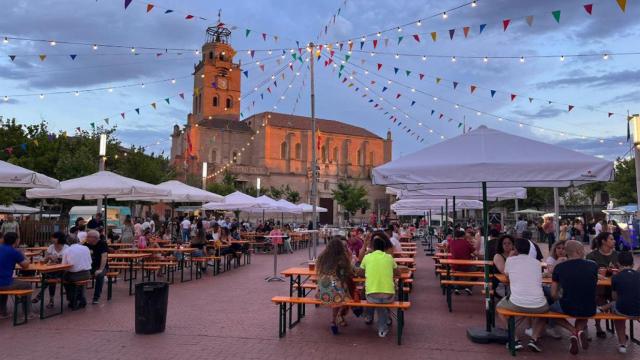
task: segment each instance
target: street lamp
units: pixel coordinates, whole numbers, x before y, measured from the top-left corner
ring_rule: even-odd
[[[99,152],[99,156],[101,157],[105,157],[106,155],[106,149],[107,135],[105,134],[100,134]]]
[[[257,197],[261,196],[260,195],[261,182],[261,178],[259,177],[257,177],[256,183],[257,193]]]
[[[107,134],[101,133],[99,139],[99,171],[104,171],[105,169],[106,154],[107,140]],[[102,199],[98,199],[97,204],[97,212],[102,212]],[[107,215],[105,210],[104,218],[106,223],[107,219]]]
[[[202,165],[202,189],[205,190],[206,190],[206,186],[208,171],[208,164],[207,162],[203,162]]]
[[[636,114],[628,117],[629,127],[633,135],[632,139],[633,141],[634,154],[635,162],[636,180],[637,200],[639,205],[640,203],[640,185],[640,115]]]

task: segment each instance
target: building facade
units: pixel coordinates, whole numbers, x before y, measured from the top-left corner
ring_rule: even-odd
[[[186,124],[182,128],[175,124],[172,135],[171,159],[181,179],[201,177],[206,162],[208,182],[219,181],[221,176],[211,177],[226,164],[229,172],[237,177],[238,190],[251,186],[256,187],[258,177],[263,188],[288,186],[299,193],[303,202],[310,202],[312,137],[311,118],[272,112],[260,113],[245,119],[240,120],[241,78],[240,64],[234,62],[235,52],[229,42],[230,31],[222,27],[212,27],[207,30],[207,40],[202,49],[202,58],[194,68],[194,87],[192,112],[188,115]],[[368,220],[371,212],[387,212],[388,200],[383,187],[371,185],[370,173],[373,168],[392,160],[392,141],[390,131],[384,139],[365,129],[333,120],[317,119],[317,148],[319,205],[329,209],[328,214],[321,214],[320,222],[332,224],[337,222],[340,209],[333,199],[332,192],[341,180],[366,186],[371,207],[368,213],[361,213],[357,217]]]

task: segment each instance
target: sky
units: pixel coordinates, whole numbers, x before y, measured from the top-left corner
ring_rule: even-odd
[[[216,25],[218,10],[222,11],[222,22],[232,29],[231,42],[248,76],[242,76],[243,97],[241,106],[245,117],[265,110],[310,115],[308,62],[277,72],[292,59],[288,52],[283,60],[277,55],[310,41],[325,45],[321,59],[316,64],[316,116],[364,127],[383,137],[390,129],[394,140],[393,151],[394,159],[462,133],[463,128],[482,125],[612,160],[627,153],[625,114],[638,112],[640,69],[637,64],[640,55],[613,55],[640,52],[638,19],[640,5],[630,2],[623,13],[614,0],[594,0],[591,16],[582,6],[589,1],[532,1],[478,0],[476,7],[466,6],[441,14],[468,1],[444,0],[438,2],[349,0],[304,1],[284,0],[223,2],[215,0],[157,0],[147,14],[147,2],[134,0],[125,11],[122,0],[4,0],[0,38],[9,37],[8,44],[0,40],[0,116],[28,124],[46,120],[51,130],[73,132],[76,127],[90,129],[90,124],[117,126],[117,136],[127,145],[144,146],[148,152],[168,152],[173,124],[184,125],[191,106],[193,65],[200,59],[194,50],[202,48],[206,27]],[[338,67],[324,65],[330,55],[325,44],[344,41],[343,52],[334,47],[334,61]],[[123,47],[93,49],[91,44],[115,44]],[[352,54],[347,54],[347,39],[355,39]],[[57,43],[38,42],[13,38],[42,39]],[[559,23],[551,14],[560,9]],[[469,33],[465,39],[462,28],[469,26]],[[364,47],[360,50],[361,36],[366,35]],[[533,16],[531,27],[526,22],[527,16]],[[512,19],[505,31],[503,20]],[[86,43],[71,46],[64,41]],[[450,40],[449,29],[457,29]],[[374,50],[372,39],[380,39]],[[429,33],[437,32],[435,43]],[[339,7],[341,13],[332,21]]]

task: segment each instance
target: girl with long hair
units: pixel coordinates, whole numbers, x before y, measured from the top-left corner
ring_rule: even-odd
[[[317,297],[324,303],[332,307],[331,330],[333,334],[338,334],[338,325],[342,326],[346,326],[347,324],[344,318],[348,309],[340,304],[349,301],[352,297],[353,281],[353,270],[350,257],[342,239],[335,238],[329,242],[324,250],[316,260],[316,269],[318,276],[318,286]]]

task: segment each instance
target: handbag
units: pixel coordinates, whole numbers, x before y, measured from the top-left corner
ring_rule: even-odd
[[[322,275],[318,278],[317,287],[316,298],[321,301],[325,305],[332,305],[341,304],[350,300],[352,300],[348,290],[340,280],[334,275]]]

